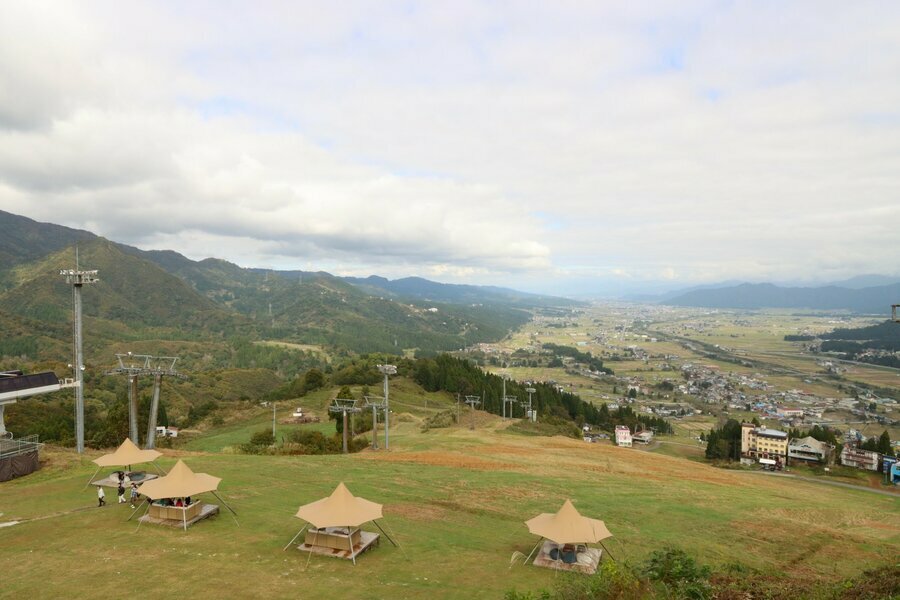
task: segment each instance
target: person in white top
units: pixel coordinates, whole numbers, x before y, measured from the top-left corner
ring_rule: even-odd
[[[97,486],[98,492],[98,507],[101,507],[105,505],[105,494],[104,490],[102,486]]]

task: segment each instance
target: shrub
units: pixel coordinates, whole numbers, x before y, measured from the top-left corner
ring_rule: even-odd
[[[453,412],[449,410],[442,411],[426,418],[421,427],[422,432],[425,432],[433,428],[444,428],[452,426],[455,421],[455,416]]]
[[[701,600],[711,597],[711,589],[708,581],[711,571],[709,567],[704,565],[698,565],[694,559],[681,549],[670,547],[666,547],[652,553],[639,569],[639,573],[651,581],[658,582],[675,593],[679,597]]]

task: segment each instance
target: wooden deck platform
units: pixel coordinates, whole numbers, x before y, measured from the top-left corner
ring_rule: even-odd
[[[219,506],[214,504],[203,504],[200,513],[196,516],[186,521],[188,527],[197,522],[219,513]],[[138,519],[142,523],[146,523],[169,526],[177,528],[183,528],[184,522],[180,520],[163,519],[151,517],[148,513]]]
[[[592,548],[588,548],[583,552],[577,553],[577,562],[573,563],[568,563],[552,558],[550,554],[552,550],[559,547],[555,542],[545,540],[538,554],[533,561],[533,565],[559,570],[579,572],[590,575],[595,573],[599,564],[602,552],[600,549]]]
[[[340,558],[350,560],[352,555],[358,556],[372,547],[379,545],[379,534],[365,531],[360,531],[360,542],[353,547],[353,552],[346,550],[341,550],[319,546],[315,546],[304,543],[297,546],[297,549],[306,552],[311,552],[315,554]]]
[[[119,483],[118,478],[114,473],[104,478],[92,481],[90,485],[113,488],[117,488]],[[146,473],[142,479],[136,481],[139,487],[143,483],[159,477],[159,475],[152,473]],[[124,485],[126,489],[126,496],[130,495],[130,481],[126,481]]]

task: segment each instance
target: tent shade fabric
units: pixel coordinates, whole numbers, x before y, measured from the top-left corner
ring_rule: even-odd
[[[108,467],[125,466],[150,462],[154,461],[162,454],[155,450],[141,450],[127,437],[115,452],[100,457],[92,461],[100,467]]]
[[[180,459],[177,464],[172,468],[168,475],[146,482],[140,486],[140,493],[154,500],[162,498],[180,498],[197,495],[201,493],[216,491],[221,479],[204,473],[195,473]]]
[[[295,516],[310,523],[316,528],[337,527],[355,527],[367,522],[382,518],[382,505],[360,498],[353,496],[342,481],[329,497],[322,499],[300,507]]]
[[[543,513],[527,521],[526,524],[530,532],[560,544],[595,543],[612,536],[603,521],[582,516],[575,508],[570,501],[566,500],[560,510],[556,513]]]

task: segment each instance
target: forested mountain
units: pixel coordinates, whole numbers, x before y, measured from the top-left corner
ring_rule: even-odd
[[[0,321],[32,334],[47,329],[47,342],[62,333],[71,316],[71,291],[58,274],[58,269],[74,267],[75,253],[70,243],[78,242],[81,268],[100,270],[100,283],[84,287],[84,316],[98,320],[93,329],[108,340],[155,337],[191,339],[213,336],[221,338],[236,335],[298,343],[312,343],[355,352],[392,351],[415,348],[433,351],[456,349],[473,343],[498,339],[530,317],[520,308],[543,305],[554,299],[495,288],[445,285],[413,278],[398,286],[410,294],[368,289],[323,272],[283,272],[243,268],[215,257],[196,262],[174,251],[146,251],[100,238],[93,234],[0,212],[0,230],[10,234],[0,242],[3,260],[0,265]],[[14,345],[34,348],[36,342],[19,339]],[[428,290],[429,302],[414,292]]]
[[[900,324],[889,320],[879,324],[867,327],[848,329],[838,329],[818,336],[821,341],[819,350],[823,352],[839,353],[842,358],[897,368],[900,368]]]
[[[810,288],[802,287],[781,287],[771,284],[744,284],[724,288],[695,290],[667,300],[665,304],[680,306],[692,306],[712,308],[737,308],[748,309],[771,308],[784,308],[830,310],[845,310],[868,314],[887,314],[890,310],[890,305],[897,302],[900,297],[900,282],[889,285],[854,289],[831,286]]]
[[[504,287],[451,284],[442,284],[418,277],[410,277],[392,280],[377,276],[365,278],[344,277],[342,279],[372,294],[447,303],[482,303],[505,304],[526,307],[553,306],[580,306],[584,303],[565,298],[526,293]]]

